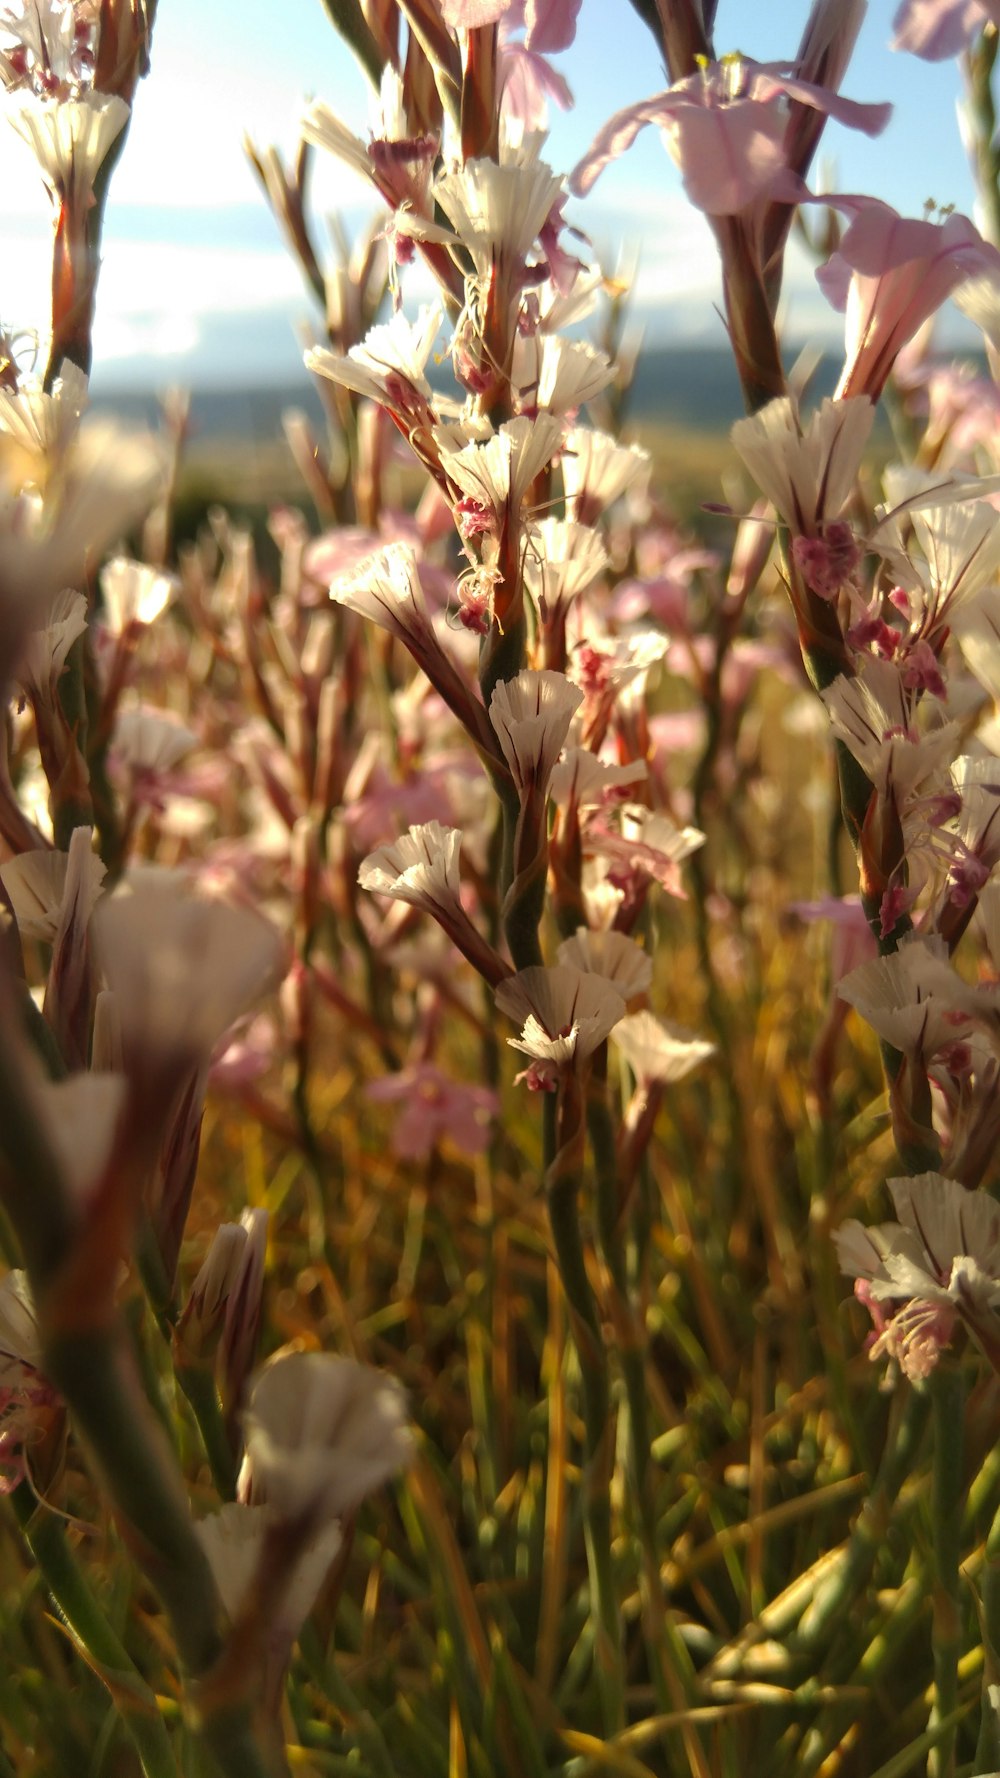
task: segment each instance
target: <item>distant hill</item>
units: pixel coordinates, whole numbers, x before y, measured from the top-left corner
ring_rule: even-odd
[[[646,350],[640,357],[629,405],[629,417],[639,423],[679,426],[714,433],[726,430],[743,411],[737,376],[730,355],[718,349],[693,347]],[[299,382],[195,389],[192,393],[192,417],[195,440],[206,445],[218,440],[262,441],[280,437],[282,413],[291,406],[303,409],[319,424],[323,409],[305,373]],[[104,393],[98,389],[93,400],[97,410],[112,411],[135,423],[153,423],[158,409],[153,391],[119,391]],[[832,392],[840,365],[831,357],[822,359],[811,388],[818,397]]]

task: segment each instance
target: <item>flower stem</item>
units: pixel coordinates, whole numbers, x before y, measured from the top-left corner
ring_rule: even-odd
[[[965,1383],[960,1366],[941,1362],[929,1382],[933,1426],[932,1527],[935,1573],[932,1619],[932,1647],[934,1670],[934,1700],[928,1726],[932,1729],[954,1715],[958,1702],[958,1664],[961,1647],[962,1619],[960,1588],[961,1522]],[[955,1725],[942,1734],[928,1754],[927,1778],[952,1778],[955,1770]]]
[[[622,1629],[613,1572],[610,1485],[614,1445],[606,1353],[595,1299],[588,1276],[578,1206],[584,1132],[580,1084],[574,1076],[566,1075],[556,1095],[546,1095],[544,1111],[545,1178],[549,1216],[557,1262],[570,1313],[570,1324],[580,1366],[583,1400],[586,1454],[583,1507],[598,1680],[606,1735],[612,1735],[624,1726],[625,1710]]]

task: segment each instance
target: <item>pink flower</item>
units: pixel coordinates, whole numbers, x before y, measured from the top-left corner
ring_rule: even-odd
[[[790,122],[789,99],[876,136],[887,124],[891,109],[887,104],[863,105],[843,98],[833,91],[781,72],[781,65],[763,65],[738,57],[714,64],[657,95],[621,110],[605,125],[571,177],[571,190],[584,196],[606,165],[629,147],[645,124],[659,124],[669,153],[680,168],[685,190],[692,203],[711,216],[738,214],[763,197],[793,203],[804,193],[800,178],[790,170],[786,140]]]
[[[1000,252],[985,242],[971,221],[961,214],[950,214],[941,222],[901,217],[894,209],[878,200],[863,196],[841,196],[825,200],[851,218],[838,250],[816,274],[822,289],[834,306],[846,310],[845,366],[835,397],[865,394],[877,400],[900,350],[958,286],[979,273],[1000,271]]]
[[[483,1153],[489,1142],[492,1122],[500,1110],[498,1096],[488,1089],[454,1082],[434,1063],[424,1062],[369,1083],[365,1096],[376,1102],[400,1105],[401,1111],[391,1137],[393,1152],[407,1160],[424,1160],[444,1136],[465,1154]]]
[[[944,60],[962,52],[989,21],[1000,28],[1000,0],[903,0],[894,17],[892,47],[897,50],[906,50],[926,60]]]

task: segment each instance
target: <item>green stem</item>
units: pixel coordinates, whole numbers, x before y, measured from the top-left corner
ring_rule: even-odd
[[[625,1723],[624,1669],[621,1620],[614,1581],[610,1488],[614,1446],[607,1359],[597,1308],[588,1276],[578,1205],[584,1135],[579,1081],[570,1074],[561,1081],[558,1095],[546,1095],[544,1110],[544,1156],[548,1212],[557,1262],[570,1313],[570,1323],[579,1362],[583,1396],[586,1453],[583,1507],[597,1671],[606,1735],[617,1733]]]
[[[932,1624],[932,1648],[936,1691],[928,1726],[932,1730],[954,1715],[958,1702],[958,1667],[962,1634],[960,1579],[965,1383],[960,1366],[942,1360],[930,1380],[933,1433],[932,1500],[932,1537],[935,1571]],[[928,1756],[927,1778],[955,1778],[956,1725],[943,1732]]]
[[[145,1778],[179,1778],[169,1737],[154,1695],[109,1624],[68,1545],[60,1522],[48,1508],[38,1502],[27,1483],[22,1482],[9,1497],[21,1532],[51,1596],[68,1625],[93,1671],[105,1684],[135,1748]]]

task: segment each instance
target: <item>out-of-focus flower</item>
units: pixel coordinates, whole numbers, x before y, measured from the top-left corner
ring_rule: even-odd
[[[316,1352],[279,1355],[257,1372],[251,1384],[243,1419],[246,1451],[239,1487],[240,1500],[269,1504],[283,1519],[320,1522],[350,1511],[411,1459],[413,1448],[404,1392],[394,1380],[370,1366]]]
[[[118,555],[107,562],[101,571],[100,580],[105,622],[110,633],[118,637],[136,625],[145,627],[154,622],[175,596],[177,585],[175,578],[137,561]]]
[[[104,899],[94,915],[94,933],[99,961],[116,999],[126,1067],[150,1084],[177,1079],[189,1070],[205,1066],[221,1036],[254,999],[276,985],[281,975],[283,946],[278,932],[266,919],[248,910],[198,898],[172,873],[148,868],[127,878],[122,890]]]
[[[627,1000],[648,992],[652,984],[653,971],[652,960],[634,939],[617,932],[580,927],[573,936],[560,944],[557,953],[558,963],[602,976],[613,983],[621,995]]]
[[[1000,29],[1000,0],[904,0],[894,15],[892,48],[908,51],[924,59],[934,61],[947,59],[962,52],[989,22]]]
[[[715,1046],[678,1025],[663,1019],[647,1009],[623,1018],[612,1032],[612,1040],[621,1051],[640,1084],[668,1084],[679,1081],[715,1053]]]
[[[682,861],[705,843],[705,835],[692,827],[679,828],[667,815],[654,813],[641,804],[622,805],[617,831],[606,818],[599,817],[587,828],[584,842],[586,852],[609,861],[611,873],[615,879],[635,873],[658,882],[668,893],[683,898],[679,867]]]
[[[228,1501],[220,1510],[196,1522],[195,1530],[207,1557],[225,1610],[233,1622],[252,1606],[254,1585],[269,1537],[280,1524],[280,1517],[271,1506]],[[269,1624],[270,1632],[284,1645],[292,1642],[308,1616],[343,1542],[339,1522],[335,1518],[320,1527],[301,1549],[287,1578],[277,1609],[278,1622]]]
[[[489,1144],[492,1127],[501,1107],[498,1096],[489,1089],[455,1081],[433,1063],[423,1062],[368,1083],[365,1096],[377,1103],[394,1104],[400,1108],[391,1137],[393,1152],[405,1160],[425,1160],[435,1145],[444,1137],[465,1154],[482,1154]]]
[[[38,98],[33,92],[20,92],[7,100],[7,115],[11,125],[33,151],[55,207],[65,206],[78,218],[92,205],[94,181],[111,147],[129,119],[129,105],[117,95],[88,92],[75,99]]]
[[[55,940],[65,895],[69,854],[61,851],[41,849],[22,854],[0,865],[0,878],[10,899],[22,939],[35,939],[50,944]],[[88,918],[99,896],[106,871],[98,855],[88,848],[85,913]]]
[[[88,1197],[99,1184],[111,1155],[126,1099],[126,1080],[118,1074],[79,1072],[56,1082],[40,1077],[29,1085],[31,1102],[56,1159],[70,1199],[78,1211],[84,1214]]]
[[[17,677],[23,689],[34,698],[50,702],[55,697],[55,687],[64,670],[72,646],[87,630],[87,602],[84,595],[66,590],[54,596],[49,604],[44,627],[31,629],[25,640],[18,663]]]
[[[941,1350],[949,1344],[957,1321],[962,1321],[996,1359],[1000,1337],[1000,1206],[984,1192],[968,1190],[953,1180],[934,1172],[888,1181],[899,1221],[868,1227],[852,1219],[833,1234],[842,1271],[856,1279],[855,1293],[872,1314],[876,1332],[868,1356],[894,1358],[909,1378],[921,1381],[935,1368]]]

